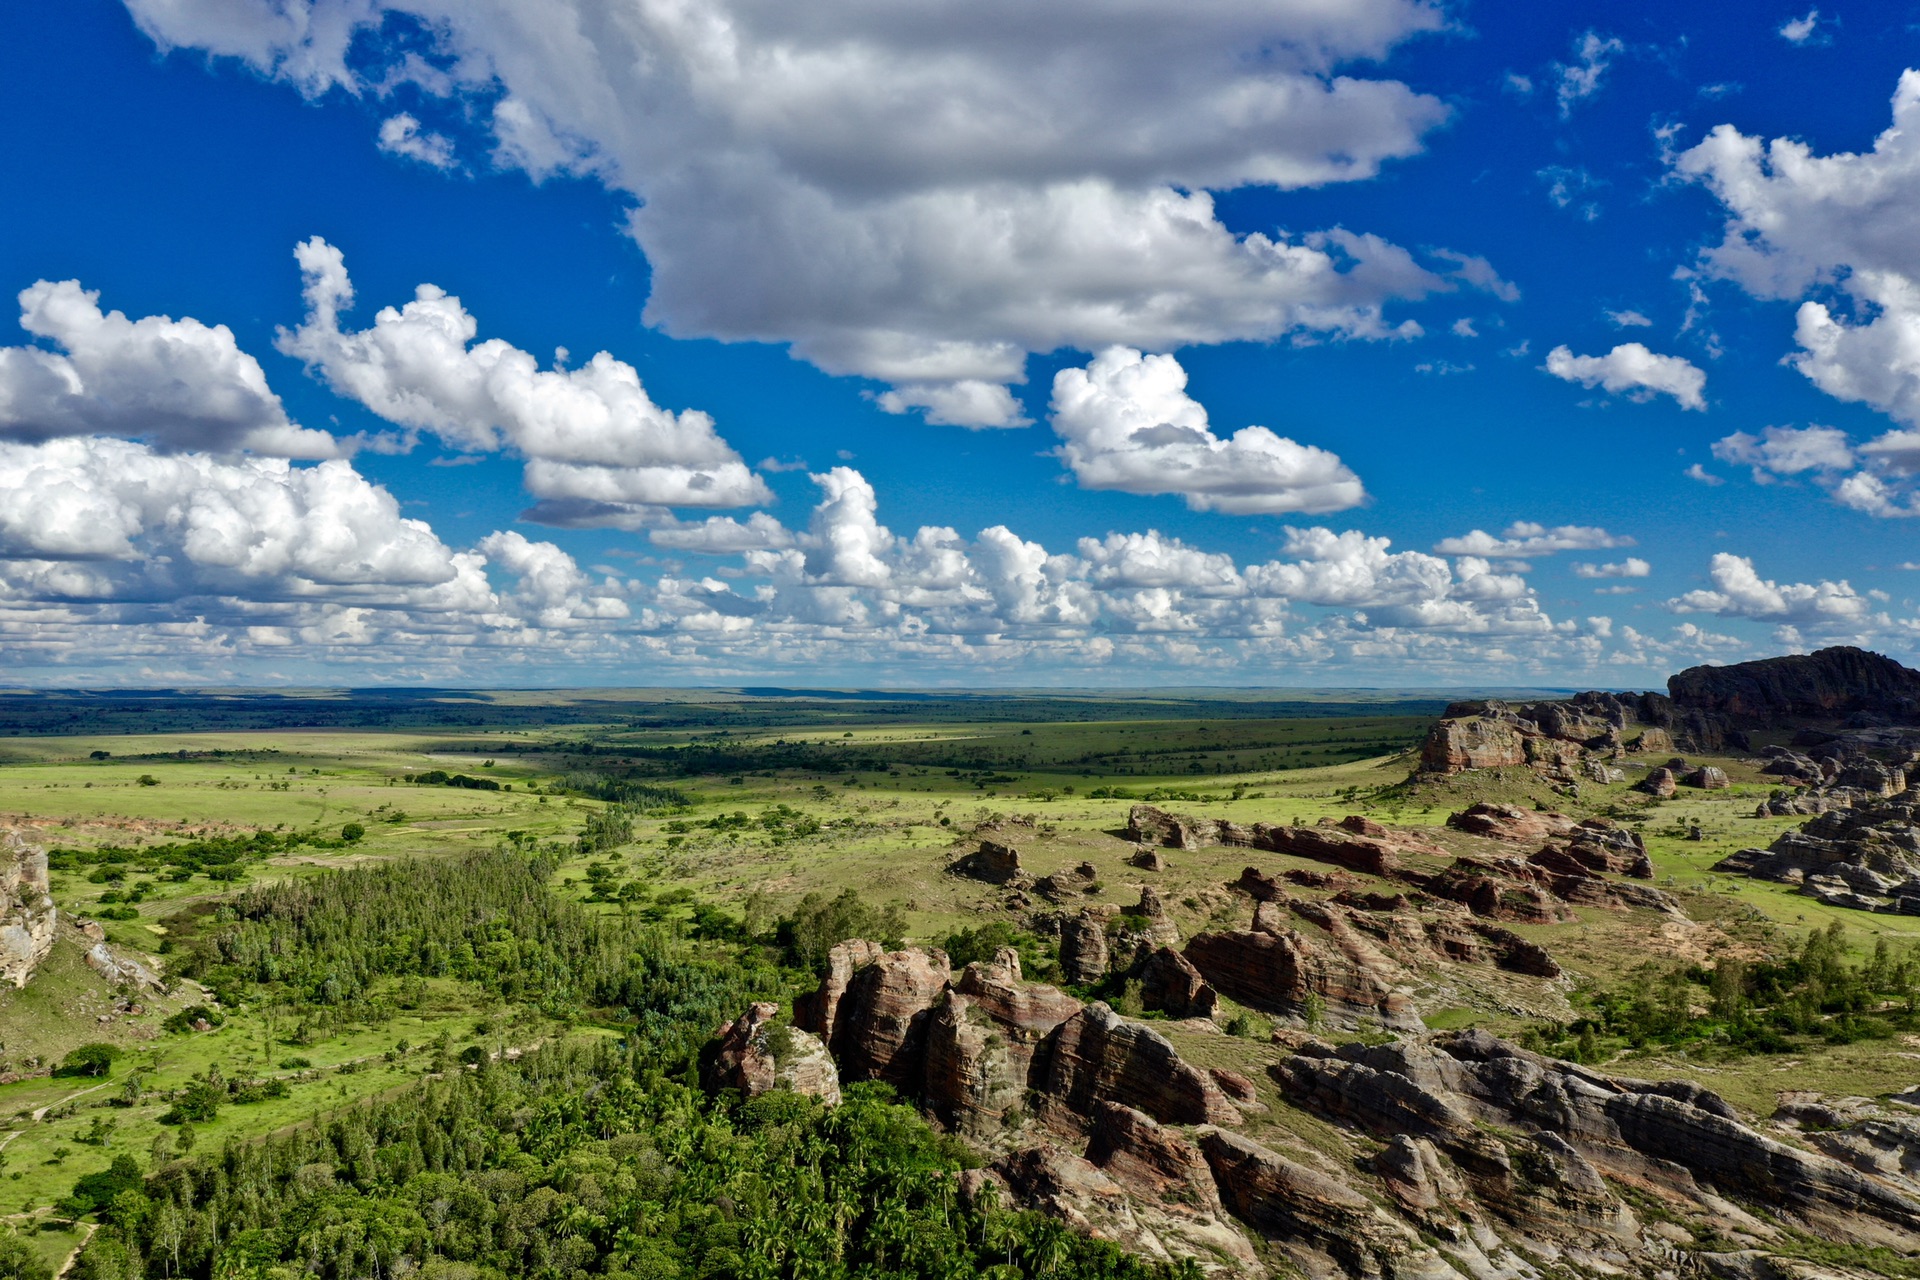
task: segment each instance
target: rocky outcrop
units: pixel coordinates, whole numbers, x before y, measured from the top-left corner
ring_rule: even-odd
[[[1394,975],[1312,940],[1294,929],[1277,928],[1200,934],[1189,940],[1183,957],[1217,991],[1254,1008],[1299,1019],[1321,1018],[1335,1026],[1374,1026],[1409,1032],[1423,1027],[1409,997],[1393,981]]]
[[[1393,849],[1383,838],[1358,834],[1343,828],[1255,824],[1252,829],[1254,847],[1330,864],[1365,874],[1389,876],[1399,871],[1399,862]]]
[[[1184,957],[1169,947],[1163,946],[1149,955],[1139,972],[1141,1002],[1147,1010],[1163,1012],[1174,1018],[1211,1018],[1217,1009],[1217,993]]]
[[[1111,954],[1105,929],[1108,916],[1090,909],[1084,909],[1077,915],[1062,921],[1059,948],[1059,960],[1062,974],[1069,982],[1084,986],[1095,984],[1105,977],[1109,969]]]
[[[1809,654],[1785,656],[1723,666],[1696,666],[1672,676],[1668,683],[1682,737],[1692,750],[1715,751],[1726,745],[1744,746],[1746,733],[1756,730],[1819,729],[1834,731],[1874,725],[1920,725],[1920,674],[1886,657],[1853,647],[1832,647]]]
[[[1765,849],[1744,849],[1716,863],[1713,870],[1799,885],[1802,891],[1832,905],[1879,912],[1920,915],[1920,796],[1907,792],[1891,800],[1877,800],[1820,814],[1797,829],[1784,832]]]
[[[977,850],[955,862],[951,868],[955,873],[994,884],[1019,884],[1028,879],[1021,862],[1019,851],[1012,846],[991,840],[982,840]]]
[[[1716,766],[1701,766],[1689,772],[1680,780],[1682,785],[1703,790],[1722,790],[1731,787],[1730,779],[1723,769]]]
[[[1147,1026],[1126,1021],[1105,1004],[1095,1002],[1061,1025],[1054,1038],[1043,1091],[1052,1099],[1081,1116],[1092,1116],[1097,1102],[1115,1102],[1135,1108],[1166,1124],[1237,1123],[1241,1118],[1209,1075],[1184,1062],[1168,1041]]]
[[[1129,811],[1127,832],[1134,843],[1194,851],[1218,840],[1218,824],[1173,814],[1149,804],[1134,804]]]
[[[94,941],[85,954],[85,963],[102,977],[115,984],[156,992],[163,990],[163,983],[159,976],[144,964],[130,956],[117,952],[103,939]]]
[[[833,1022],[823,1035],[845,1081],[877,1080],[912,1089],[918,1083],[924,1059],[926,1031],[934,1006],[948,987],[950,968],[944,951],[912,948],[878,954],[871,962],[853,972],[837,1005]]]
[[[1079,1001],[1048,985],[1022,982],[1017,953],[1004,949],[992,962],[970,963],[929,1024],[922,1098],[929,1110],[952,1128],[971,1134],[991,1133],[1003,1125],[1010,1110],[1025,1106],[1027,1092],[1044,1070],[1048,1036],[1083,1008]]]
[[[1514,705],[1494,700],[1450,704],[1422,744],[1418,772],[1450,776],[1470,769],[1528,767],[1563,784],[1578,780],[1580,768],[1588,759],[1610,759],[1649,734],[1663,732],[1672,715],[1666,699],[1656,694],[1635,695],[1588,692],[1566,700]]]
[[[855,972],[877,960],[884,952],[884,948],[871,941],[855,939],[839,943],[830,949],[827,969],[816,991],[798,997],[794,1002],[793,1024],[831,1044],[840,1004]]]
[[[816,1036],[778,1022],[778,1005],[756,1002],[736,1021],[722,1025],[701,1059],[702,1086],[710,1092],[734,1091],[744,1098],[752,1098],[780,1088],[818,1098],[831,1107],[841,1100],[837,1069],[824,1044]]]
[[[1448,1271],[1411,1231],[1389,1218],[1357,1191],[1243,1136],[1215,1129],[1202,1134],[1199,1143],[1226,1207],[1263,1234],[1281,1240],[1305,1243],[1327,1255],[1348,1276],[1373,1277]],[[1415,1256],[1424,1254],[1423,1265],[1414,1264]]]
[[[0,981],[18,988],[24,987],[53,945],[56,933],[57,913],[51,898],[47,857],[44,848],[12,829],[0,831]]]
[[[1499,839],[1530,842],[1570,834],[1576,825],[1563,814],[1533,810],[1511,805],[1484,802],[1472,805],[1468,809],[1450,814],[1446,820],[1446,826],[1470,834]]]

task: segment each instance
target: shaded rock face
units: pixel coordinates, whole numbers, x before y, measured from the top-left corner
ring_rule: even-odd
[[[1105,1004],[1095,1002],[1060,1026],[1052,1046],[1044,1092],[1082,1116],[1091,1115],[1097,1101],[1111,1101],[1132,1107],[1164,1123],[1237,1123],[1240,1117],[1210,1077],[1182,1060],[1169,1042],[1150,1028],[1123,1020]]]
[[[1694,750],[1715,750],[1727,743],[1741,744],[1749,730],[1817,727],[1838,728],[1857,718],[1880,724],[1912,724],[1920,720],[1920,674],[1878,654],[1847,646],[1724,666],[1692,667],[1669,678],[1668,686],[1684,736]]]
[[[1111,956],[1105,931],[1105,917],[1084,909],[1078,915],[1062,922],[1059,957],[1062,974],[1071,982],[1084,986],[1099,982],[1108,972]]]
[[[853,973],[838,1004],[835,1019],[825,1039],[845,1080],[879,1080],[909,1089],[918,1083],[924,1058],[926,1032],[932,1009],[948,986],[950,970],[945,953],[937,950],[912,948],[882,953]]]
[[[1137,843],[1187,850],[1196,850],[1217,839],[1217,828],[1215,824],[1173,814],[1149,804],[1134,804],[1129,811],[1128,834]]]
[[[1079,1012],[1082,1003],[1052,987],[1022,982],[1016,952],[1004,951],[993,961],[970,964],[929,1025],[923,1098],[929,1110],[950,1127],[969,1134],[991,1133],[1004,1123],[1008,1110],[1025,1105],[1027,1091],[1044,1070],[1048,1036],[1061,1024]]]
[[[1408,995],[1394,987],[1390,975],[1310,940],[1296,930],[1282,928],[1199,934],[1188,942],[1183,956],[1214,989],[1252,1007],[1293,1017],[1306,1017],[1316,1002],[1319,1014],[1334,1025],[1369,1025],[1407,1032],[1423,1027]]]
[[[952,869],[957,873],[995,884],[1017,883],[1026,879],[1018,850],[1012,846],[991,840],[982,840],[978,850],[956,862]]]
[[[1330,1256],[1346,1274],[1356,1276],[1393,1276],[1413,1269],[1405,1264],[1415,1255],[1425,1251],[1411,1232],[1382,1213],[1366,1197],[1331,1178],[1238,1134],[1213,1129],[1201,1135],[1200,1146],[1226,1207],[1264,1234],[1286,1239],[1306,1241]]]
[[[720,1026],[715,1041],[701,1057],[701,1085],[710,1092],[734,1090],[748,1099],[781,1088],[819,1098],[828,1105],[837,1105],[841,1099],[837,1070],[823,1043],[810,1033],[777,1024],[778,1005],[756,1002],[736,1021]]]
[[[856,971],[876,961],[885,951],[879,944],[867,940],[855,939],[836,944],[829,952],[828,969],[816,991],[795,999],[793,1024],[832,1044],[839,1013],[839,1006]]]
[[[1256,824],[1252,828],[1254,846],[1330,864],[1366,874],[1389,876],[1399,872],[1399,863],[1392,848],[1381,838],[1354,834],[1349,829]]]
[[[1140,969],[1141,999],[1145,1009],[1163,1012],[1174,1018],[1211,1018],[1217,1009],[1217,993],[1185,958],[1169,947],[1164,946],[1150,954]]]
[[[57,913],[49,894],[48,864],[45,849],[16,830],[0,830],[0,981],[22,989],[51,948],[56,934]]]

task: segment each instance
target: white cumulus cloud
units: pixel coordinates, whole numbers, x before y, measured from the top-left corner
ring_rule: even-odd
[[[1578,550],[1603,550],[1634,545],[1634,538],[1622,535],[1615,535],[1600,527],[1569,525],[1550,527],[1534,522],[1517,521],[1507,527],[1498,538],[1478,528],[1466,535],[1442,540],[1434,549],[1442,554],[1487,557],[1514,557],[1527,558]]]
[[[1713,555],[1709,573],[1715,589],[1692,591],[1667,602],[1669,608],[1682,613],[1709,613],[1723,617],[1798,623],[1856,623],[1868,617],[1873,603],[1844,581],[1823,580],[1813,583],[1781,583],[1761,578],[1750,559],[1724,552]]]
[[[1276,6],[1253,0],[1017,3],[1012,0],[939,0],[894,11],[851,0],[824,0],[800,11],[755,0],[716,0],[695,10],[661,0],[354,0],[128,0],[137,23],[158,44],[232,57],[315,96],[335,85],[365,91],[401,79],[491,127],[495,162],[532,174],[585,173],[637,199],[630,226],[653,271],[647,318],[673,335],[784,342],[819,367],[890,383],[882,405],[968,426],[1005,425],[1019,418],[1012,394],[1029,352],[1125,345],[1150,349],[1307,333],[1378,337],[1412,332],[1382,315],[1385,305],[1458,285],[1390,243],[1341,231],[1310,235],[1229,231],[1208,193],[1255,185],[1287,189],[1369,178],[1394,159],[1414,155],[1450,111],[1441,101],[1373,70],[1396,47],[1447,22],[1441,6],[1410,0]],[[1613,43],[1583,43],[1561,81],[1565,102],[1597,88]],[[422,43],[447,56],[451,72],[419,70]]]
[[[1265,514],[1330,512],[1356,506],[1367,498],[1361,480],[1333,453],[1283,437],[1262,426],[1248,426],[1223,439],[1212,431],[1205,408],[1186,393],[1186,372],[1175,358],[1115,346],[1102,352],[1086,367],[1061,370],[1054,379],[1051,422],[1063,442],[1057,451],[1083,487],[1146,494],[1179,494],[1192,509]]]
[[[378,145],[382,151],[426,164],[436,169],[447,170],[455,166],[454,148],[451,140],[443,135],[424,129],[418,119],[409,113],[401,112],[383,121],[378,131]]]
[[[1641,400],[1649,399],[1656,393],[1673,397],[1684,409],[1705,410],[1703,394],[1706,374],[1683,357],[1654,353],[1643,344],[1632,342],[1618,345],[1604,356],[1576,356],[1565,344],[1550,350],[1543,369],[1557,378]]]
[[[1584,579],[1643,578],[1651,574],[1650,562],[1637,557],[1628,557],[1619,562],[1607,563],[1576,563],[1573,567],[1573,572],[1576,577]]]
[[[343,330],[339,316],[354,300],[341,251],[315,236],[297,247],[309,313],[298,328],[280,333],[279,349],[306,362],[334,390],[403,428],[430,431],[455,448],[479,451],[511,448],[525,459],[525,487],[540,503],[535,516],[559,524],[630,523],[659,507],[733,507],[771,501],[771,491],[719,435],[710,416],[694,409],[674,413],[653,403],[634,368],[603,351],[578,369],[541,369],[535,357],[498,338],[475,343],[479,324],[454,296],[425,283],[402,308],[382,307],[369,329]]]
[[[255,358],[240,349],[230,328],[192,319],[149,316],[134,320],[119,311],[101,311],[98,292],[85,290],[78,281],[41,281],[19,293],[23,329],[62,348],[58,352],[30,346],[0,348],[0,438],[29,441],[98,434],[141,438],[168,450],[250,451],[263,455],[311,459],[335,457],[343,451],[331,435],[294,425]]]

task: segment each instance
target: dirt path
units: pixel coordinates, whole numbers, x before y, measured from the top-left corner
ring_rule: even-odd
[[[55,1280],[62,1280],[72,1268],[94,1232],[99,1228],[97,1223],[81,1223],[82,1235],[80,1240],[59,1267],[55,1274]]]

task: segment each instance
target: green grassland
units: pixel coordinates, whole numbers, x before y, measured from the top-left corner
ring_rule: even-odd
[[[174,732],[52,734],[44,697],[30,733],[0,739],[0,822],[29,826],[56,854],[53,894],[64,915],[100,920],[114,945],[164,970],[170,946],[239,889],[400,857],[447,857],[506,844],[550,853],[560,892],[607,916],[637,914],[684,930],[700,905],[765,924],[814,893],[898,906],[908,938],[929,943],[992,920],[1020,923],[1000,892],[948,870],[984,834],[1016,844],[1035,876],[1091,861],[1100,881],[1089,901],[1129,905],[1151,884],[1186,932],[1240,922],[1244,907],[1223,890],[1252,861],[1274,871],[1295,860],[1225,847],[1169,853],[1167,870],[1147,873],[1127,864],[1126,811],[1137,800],[1242,823],[1310,823],[1357,811],[1412,830],[1435,848],[1409,861],[1436,870],[1457,854],[1511,851],[1443,827],[1445,815],[1479,798],[1550,806],[1578,817],[1605,814],[1644,833],[1662,885],[1679,895],[1690,919],[1581,907],[1574,923],[1519,929],[1550,947],[1571,976],[1555,982],[1465,965],[1421,977],[1416,1001],[1435,1027],[1482,1025],[1507,1034],[1571,1015],[1577,989],[1609,989],[1639,964],[1774,954],[1839,918],[1860,955],[1882,936],[1905,950],[1920,942],[1920,921],[1829,909],[1779,886],[1715,875],[1710,866],[1734,849],[1763,844],[1799,820],[1752,817],[1772,785],[1739,760],[1716,759],[1736,785],[1655,802],[1621,782],[1560,795],[1526,771],[1483,773],[1442,785],[1406,785],[1410,755],[1440,705],[1351,695],[1344,701],[1064,697],[871,702],[854,699],[446,697],[403,708],[416,727],[390,727],[399,712],[342,701],[329,714],[379,726],[209,728],[203,721],[299,713],[244,698]],[[593,1014],[561,1022],[454,979],[432,979],[405,1010],[294,1045],[273,1008],[234,1008],[215,1031],[170,1033],[158,1024],[205,995],[190,984],[142,997],[143,1013],[125,1014],[64,929],[60,947],[26,991],[0,991],[0,1059],[25,1077],[0,1088],[0,1212],[40,1212],[118,1153],[177,1149],[181,1126],[160,1124],[166,1094],[205,1074],[283,1079],[287,1096],[227,1108],[193,1130],[200,1145],[277,1131],[445,1068],[445,1053],[476,1045],[492,1054],[544,1041],[618,1034]],[[1780,1088],[1823,1087],[1872,1096],[1920,1080],[1920,1061],[1883,1042],[1813,1047],[1788,1059],[1693,1060],[1651,1052],[1632,1072],[1694,1075],[1761,1114]],[[260,832],[313,840],[235,862],[237,879],[165,862],[170,847]],[[1182,1026],[1169,1032],[1194,1060],[1244,1071],[1266,1092],[1267,1042]],[[633,783],[669,796],[630,808],[617,843],[583,848],[580,835],[613,806],[594,795]],[[52,1079],[34,1071],[95,1040],[123,1050],[107,1081]],[[1276,1105],[1265,1119],[1334,1161],[1352,1158],[1351,1139]],[[77,703],[63,713],[121,728],[138,708]],[[429,770],[483,780],[499,789],[417,784]],[[191,709],[169,703],[160,723],[177,724]]]

